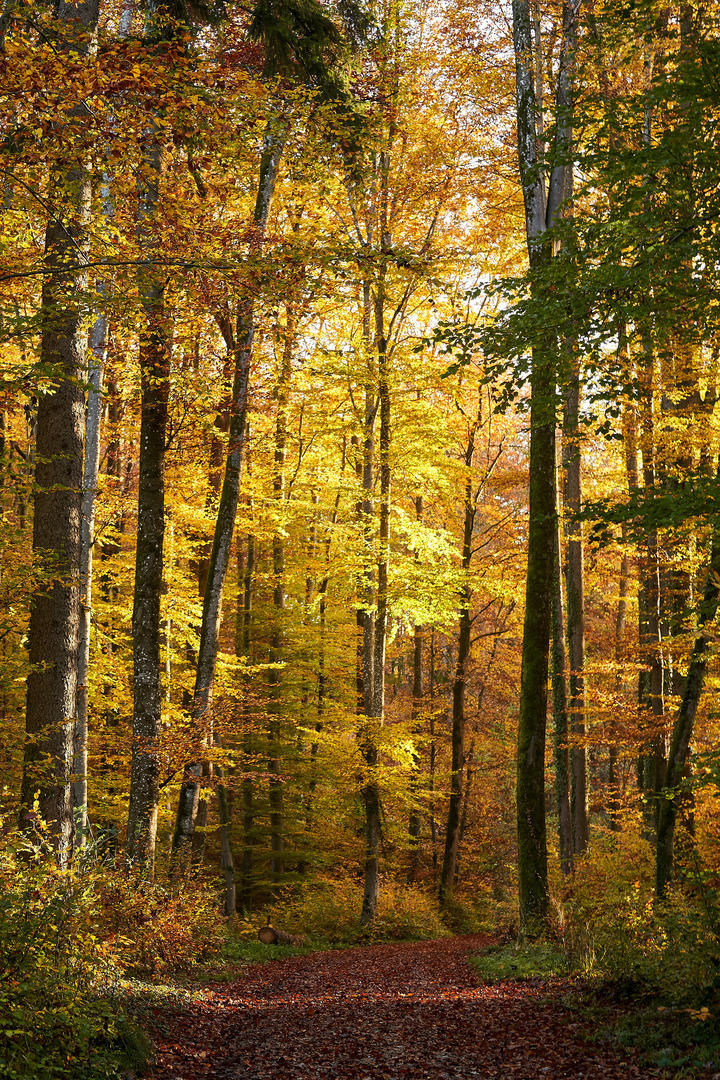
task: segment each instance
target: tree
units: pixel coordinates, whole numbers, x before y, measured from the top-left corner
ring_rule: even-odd
[[[65,101],[56,121],[62,126],[65,151],[51,167],[51,211],[45,233],[44,279],[41,306],[41,359],[51,385],[38,406],[33,529],[33,549],[37,558],[40,580],[32,606],[28,636],[30,669],[27,682],[26,733],[21,800],[23,822],[33,823],[35,799],[40,817],[50,823],[59,861],[67,862],[73,846],[72,770],[73,766],[73,722],[76,712],[80,612],[79,569],[82,489],[85,328],[91,175],[81,134],[88,117],[87,103],[77,98]],[[87,58],[94,49],[98,10],[96,2],[72,4],[61,1],[56,12],[55,30],[58,47],[70,57]]]
[[[544,792],[545,782],[545,741],[548,662],[553,586],[555,515],[555,393],[557,341],[548,336],[532,342],[530,438],[530,472],[528,558],[518,741],[518,824],[520,917],[527,930],[542,924],[548,912],[547,858]],[[513,0],[513,43],[515,52],[518,148],[531,275],[535,276],[534,288],[538,288],[537,276],[551,256],[547,234],[556,224],[568,189],[568,161],[571,154],[571,76],[576,33],[577,5],[573,0],[563,5],[563,40],[557,80],[555,145],[547,197],[537,151],[537,104],[532,64],[531,11],[526,0]]]

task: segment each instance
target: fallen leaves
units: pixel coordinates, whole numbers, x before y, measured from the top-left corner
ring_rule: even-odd
[[[559,984],[507,982],[484,986],[465,958],[489,943],[487,938],[474,936],[425,942],[372,946],[299,956],[249,968],[243,982],[211,988],[207,999],[172,1017],[158,1046],[155,1080],[407,1080],[621,1080],[644,1080],[660,1074],[646,1071],[630,1058],[620,1058],[608,1048],[592,1047],[582,1039],[578,1023],[562,1006]]]

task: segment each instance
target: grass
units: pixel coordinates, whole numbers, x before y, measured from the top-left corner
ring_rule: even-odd
[[[709,1010],[673,1009],[657,1006],[634,1010],[614,1024],[613,1039],[623,1046],[634,1047],[648,1064],[670,1069],[688,1077],[720,1072],[720,1028],[717,1012],[713,1015]]]
[[[226,960],[245,964],[254,963],[263,963],[279,959],[307,954],[325,948],[331,947],[324,943],[316,943],[300,946],[268,944],[249,938],[234,938],[230,937],[223,946],[222,955]]]
[[[513,943],[497,946],[470,958],[471,964],[477,969],[484,980],[490,982],[513,979],[520,980],[535,978],[545,978],[564,975],[569,973],[564,953],[553,945],[546,942],[534,942],[532,943]]]

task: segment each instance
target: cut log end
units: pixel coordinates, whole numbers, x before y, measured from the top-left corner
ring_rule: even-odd
[[[258,938],[262,943],[267,944],[303,946],[307,944],[306,938],[302,935],[290,934],[286,932],[275,928],[268,924],[258,931]]]

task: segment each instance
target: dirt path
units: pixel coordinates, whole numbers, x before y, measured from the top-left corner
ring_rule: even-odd
[[[174,1019],[158,1050],[155,1080],[435,1080],[625,1080],[658,1076],[630,1060],[584,1042],[577,1020],[561,1006],[561,991],[547,986],[509,983],[483,987],[466,960],[468,952],[479,950],[488,940],[480,936],[366,947],[303,956],[251,967],[242,982],[212,987],[206,1001]]]

